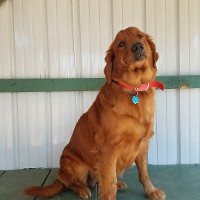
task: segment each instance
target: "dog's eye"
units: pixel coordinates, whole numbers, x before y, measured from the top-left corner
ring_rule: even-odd
[[[123,47],[125,43],[126,42],[120,42],[118,45],[118,47]]]
[[[144,36],[142,34],[138,33],[137,36],[138,38],[142,38]]]

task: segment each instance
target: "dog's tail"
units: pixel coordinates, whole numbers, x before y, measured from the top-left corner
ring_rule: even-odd
[[[35,186],[27,188],[24,192],[24,194],[29,195],[45,198],[49,198],[54,196],[59,193],[63,191],[65,187],[59,180],[56,180],[53,184],[49,186],[41,187]]]

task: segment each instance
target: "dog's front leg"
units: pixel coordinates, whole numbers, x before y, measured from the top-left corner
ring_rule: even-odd
[[[150,200],[164,200],[165,198],[166,197],[164,192],[154,187],[154,186],[151,182],[148,174],[147,165],[147,156],[149,145],[149,139],[144,138],[140,146],[139,152],[136,158],[136,163],[139,175],[139,179],[142,184],[147,195]]]
[[[101,160],[97,168],[98,169],[97,172],[98,181],[100,197],[101,200],[116,200],[117,185],[116,168],[116,159],[112,157],[109,157],[109,158]]]

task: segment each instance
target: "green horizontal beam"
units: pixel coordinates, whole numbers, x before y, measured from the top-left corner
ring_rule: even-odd
[[[196,88],[200,88],[200,75],[183,75],[181,76],[160,76],[156,77],[156,80],[158,80],[164,83],[165,83],[166,90],[167,89],[183,89]]]
[[[105,81],[105,79],[101,78],[71,78],[53,78],[51,79],[4,79],[0,79],[0,92],[46,92],[67,91],[93,91],[98,90],[102,86]]]
[[[103,78],[53,78],[51,79],[0,79],[0,92],[45,92],[68,91],[95,91],[99,90],[101,86],[105,83],[105,79]],[[170,89],[191,88],[200,88],[200,75],[192,75],[188,76],[160,76],[156,77],[156,80],[158,80],[164,83],[165,83],[166,89]]]

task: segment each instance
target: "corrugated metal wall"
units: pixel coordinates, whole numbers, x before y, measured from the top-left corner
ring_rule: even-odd
[[[154,37],[160,57],[158,64],[159,70],[158,75],[171,75],[200,74],[200,2],[196,0],[75,0],[7,0],[0,8],[0,78],[7,78],[92,77],[103,77],[103,73],[105,52],[117,32],[128,26],[137,26]],[[76,122],[80,115],[87,110],[96,96],[97,92],[56,92],[54,93],[0,93],[0,169],[13,169],[33,167],[57,167],[59,163],[59,157],[63,148],[69,140]],[[149,163],[156,164],[200,163],[200,90],[195,88],[190,90],[167,90],[163,92],[158,91],[156,96],[157,106],[155,128],[156,133],[151,142],[149,154]]]

